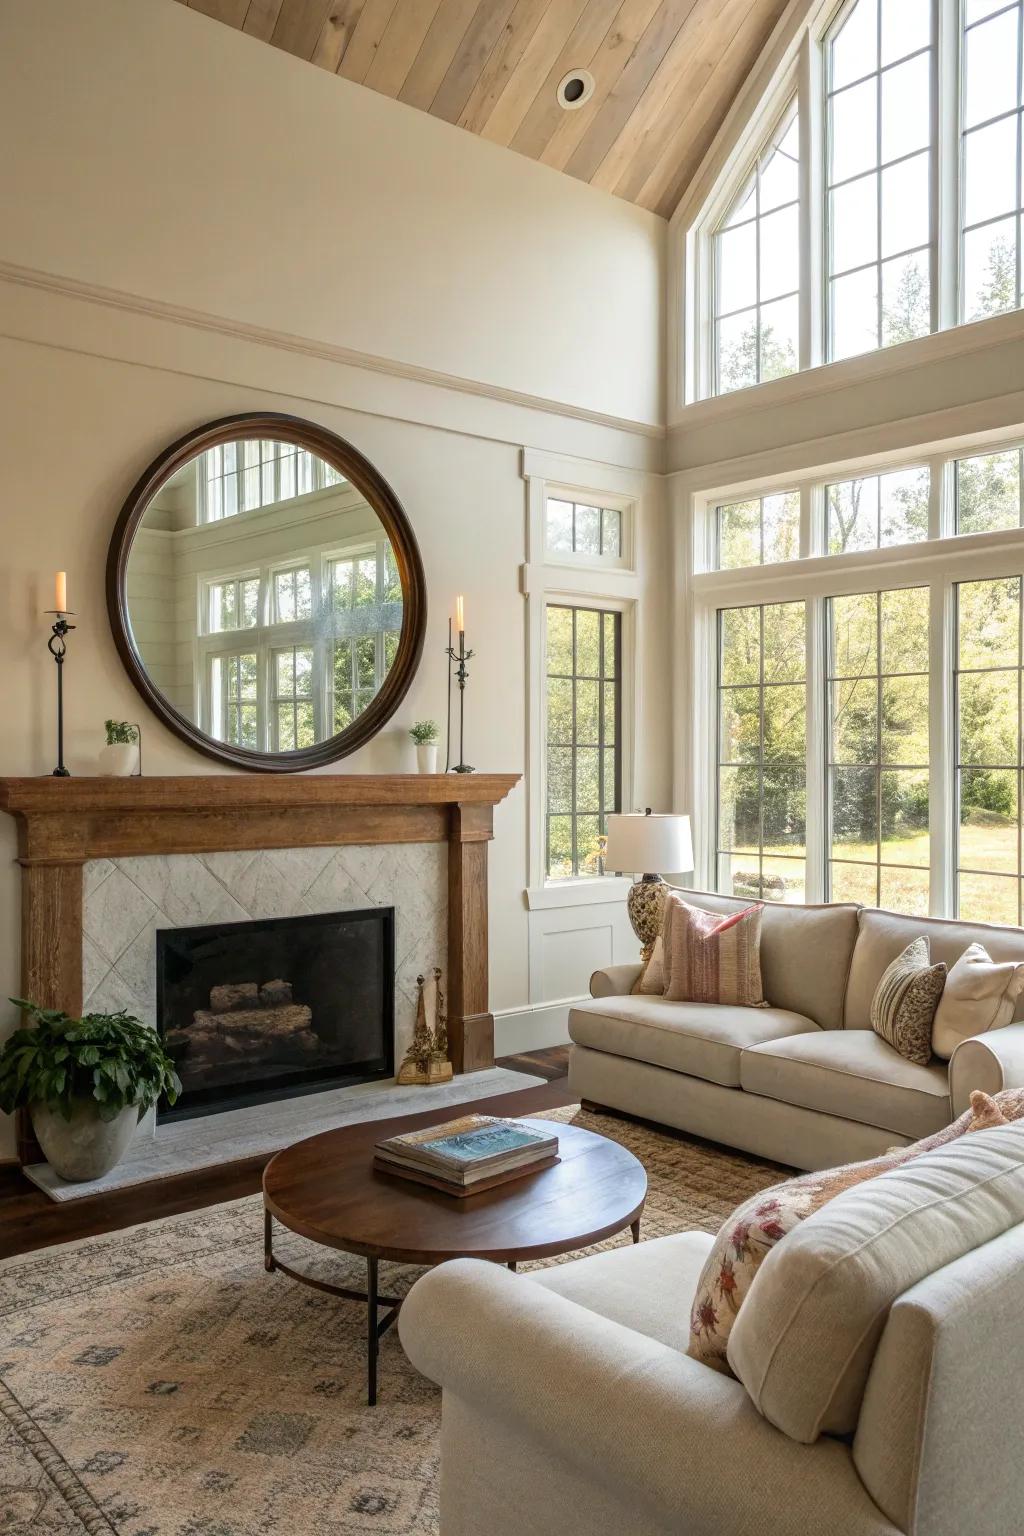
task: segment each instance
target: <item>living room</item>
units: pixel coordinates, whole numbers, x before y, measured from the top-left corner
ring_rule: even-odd
[[[1024,1112],[1024,0],[0,0],[1,348],[6,454],[0,823],[0,1530],[150,1536],[460,1536],[473,1530],[573,1533],[1017,1533]]]

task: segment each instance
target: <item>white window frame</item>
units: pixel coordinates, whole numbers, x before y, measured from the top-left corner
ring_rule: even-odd
[[[678,580],[690,582],[689,620],[683,629],[691,660],[676,689],[682,709],[690,697],[692,726],[676,772],[676,802],[693,810],[695,840],[695,883],[714,890],[717,882],[717,807],[718,707],[717,615],[720,608],[803,600],[807,606],[807,855],[806,902],[825,901],[827,845],[827,658],[825,652],[825,603],[830,597],[918,586],[929,588],[929,633],[930,911],[933,916],[953,917],[956,903],[955,703],[954,699],[955,589],[958,583],[1024,575],[1024,528],[956,535],[954,466],[957,459],[1020,448],[1024,441],[1024,425],[1010,432],[979,434],[949,440],[924,452],[918,447],[865,459],[837,462],[730,485],[679,485],[682,517],[690,522],[690,538],[678,540]],[[924,463],[931,469],[930,537],[922,542],[836,555],[825,553],[824,487],[827,483]],[[803,559],[780,564],[725,571],[713,570],[715,510],[719,504],[795,486],[801,489]]]
[[[827,273],[825,255],[825,41],[851,0],[819,0],[802,20],[787,12],[770,44],[765,73],[737,105],[699,175],[716,176],[706,193],[695,188],[693,201],[682,203],[670,228],[670,423],[678,423],[683,406],[743,401],[745,390],[714,395],[711,249],[714,230],[737,193],[790,98],[796,94],[800,119],[800,349],[798,374],[749,387],[785,399],[807,392],[795,383],[799,374],[826,363]],[[871,377],[907,367],[903,347],[924,348],[923,358],[940,333],[960,328],[961,220],[961,0],[932,0],[936,57],[932,111],[932,152],[931,333],[913,341],[862,353],[829,365],[852,378]],[[1017,335],[1023,310],[1018,308],[979,322],[990,325],[1003,321],[999,334]],[[937,347],[936,356],[959,349],[948,342]],[[963,348],[971,351],[971,338],[964,337]]]
[[[234,513],[212,517],[208,515],[206,463],[207,449],[195,459],[195,476],[197,525],[202,526],[224,521],[247,512],[256,512],[281,504],[282,500],[290,502],[300,501],[325,489],[331,489],[344,482],[345,477],[332,481],[327,478],[328,469],[340,475],[318,455],[298,445],[267,437],[251,437],[232,440],[238,446],[253,441],[273,443],[275,448],[273,462],[274,494],[270,500],[261,500],[252,507],[240,508]],[[313,483],[310,490],[281,498],[281,459],[293,453],[307,453],[312,459]],[[282,454],[281,449],[288,449],[288,454]]]
[[[638,622],[641,583],[637,567],[637,525],[641,508],[642,474],[532,450],[523,450],[523,467],[527,504],[527,560],[521,568],[521,587],[527,607],[527,699],[528,903],[531,909],[608,902],[625,896],[631,881],[609,874],[554,881],[547,880],[546,843],[546,696],[547,688],[546,615],[548,604],[603,609],[621,614],[620,659],[620,804],[624,810],[632,808],[636,745],[639,728],[641,653]],[[621,556],[605,559],[548,551],[546,543],[546,512],[548,496],[618,510],[621,515]]]

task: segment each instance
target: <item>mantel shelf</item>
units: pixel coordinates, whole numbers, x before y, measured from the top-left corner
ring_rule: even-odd
[[[268,777],[261,775],[217,775],[137,777],[0,777],[0,809],[18,817],[66,815],[154,813],[274,811],[306,807],[407,807],[499,804],[519,781],[520,774],[462,773],[365,775],[313,774]]]

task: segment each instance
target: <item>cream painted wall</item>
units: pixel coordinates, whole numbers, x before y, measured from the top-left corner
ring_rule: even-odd
[[[0,206],[18,213],[6,222],[0,259],[167,303],[649,423],[661,424],[661,292],[666,225],[655,216],[265,45],[169,0],[0,0],[0,140],[18,150],[0,157]]]
[[[0,116],[9,150],[0,165],[0,196],[19,213],[0,230],[0,413],[5,494],[0,509],[0,714],[0,773],[46,774],[54,764],[54,670],[45,647],[54,568],[65,568],[77,623],[67,660],[67,757],[74,773],[94,772],[105,717],[143,719],[146,772],[191,774],[218,771],[146,715],[118,660],[105,615],[104,561],[117,510],[143,467],[174,437],[206,419],[249,409],[281,410],[319,421],[352,441],[389,479],[411,516],[426,566],[430,610],[427,647],[417,680],[392,725],[340,771],[412,769],[408,727],[416,718],[445,716],[445,617],[455,592],[465,592],[470,640],[478,652],[470,684],[467,750],[479,769],[524,771],[526,756],[525,608],[519,567],[526,557],[525,446],[577,458],[582,486],[594,484],[593,464],[660,469],[659,428],[635,431],[629,422],[660,422],[661,222],[525,160],[313,70],[167,1],[0,0]],[[534,1044],[564,1028],[564,1011],[530,989],[526,793],[522,785],[497,812],[490,876],[492,1007]],[[638,532],[642,585],[643,709],[634,788],[638,803],[669,803],[669,546],[659,474],[643,473]],[[13,823],[0,817],[0,998],[19,989],[19,887]],[[277,189],[276,216],[260,221],[254,190],[259,173]],[[0,1159],[11,1153],[11,1128],[0,1121]],[[579,991],[586,989],[587,944],[581,944]]]

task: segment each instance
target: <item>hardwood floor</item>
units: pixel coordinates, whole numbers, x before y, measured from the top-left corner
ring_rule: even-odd
[[[266,1155],[194,1173],[186,1174],[65,1204],[54,1203],[16,1168],[0,1170],[0,1258],[90,1236],[235,1199],[259,1192]],[[565,1073],[567,1069],[567,1047],[503,1059],[501,1066],[550,1079],[546,1084],[450,1107],[438,1115],[438,1119],[454,1119],[471,1107],[479,1112],[512,1116],[560,1107],[572,1102]],[[357,1137],[363,1128],[358,1125],[349,1128]]]

